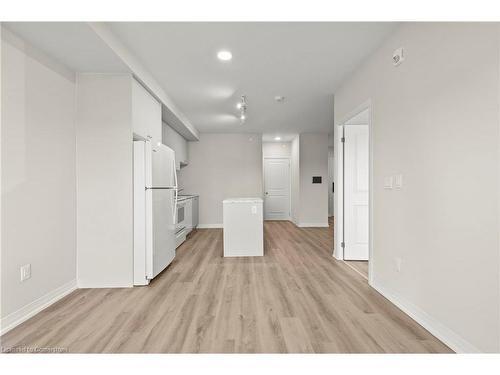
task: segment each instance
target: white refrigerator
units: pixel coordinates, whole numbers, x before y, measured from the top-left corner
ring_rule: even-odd
[[[176,241],[175,233],[176,229],[177,181],[175,162],[175,154],[173,150],[162,144],[152,145],[150,141],[133,141],[134,161],[134,285],[146,285],[170,264],[175,257]]]

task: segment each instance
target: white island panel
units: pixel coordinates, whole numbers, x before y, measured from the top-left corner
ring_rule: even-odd
[[[263,235],[263,200],[260,198],[232,198],[223,200],[224,255],[224,257],[264,256]]]

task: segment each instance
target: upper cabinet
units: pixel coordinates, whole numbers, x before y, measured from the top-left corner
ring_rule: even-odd
[[[188,165],[188,153],[187,142],[185,138],[178,133],[167,124],[163,122],[163,127],[162,140],[164,144],[174,150],[175,154],[176,165],[176,169],[179,170],[183,166]]]
[[[132,79],[132,123],[133,133],[145,139],[149,139],[155,144],[162,141],[162,113],[161,104],[139,83],[134,79]]]
[[[187,140],[175,130],[165,123],[162,123],[162,111],[161,104],[138,82],[132,78],[132,125],[134,136],[150,140],[155,144],[161,142],[168,146],[175,152],[176,166],[177,170],[188,164],[188,159]]]

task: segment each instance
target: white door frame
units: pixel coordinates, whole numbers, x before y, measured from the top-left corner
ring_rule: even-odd
[[[289,190],[288,191],[288,202],[289,212],[288,216],[285,220],[291,221],[292,220],[291,215],[291,158],[286,156],[276,157],[270,156],[266,156],[264,157],[263,158],[263,167],[262,171],[263,177],[263,183],[262,185],[264,201],[263,214],[264,218],[265,216],[265,211],[266,213],[265,204],[265,186],[266,188],[265,179],[265,161],[268,160],[288,160],[289,169],[288,178],[289,176],[288,186]]]
[[[335,179],[335,152],[334,148],[329,146],[328,149],[328,217],[330,217],[334,216],[334,212],[335,198],[334,193],[332,190],[332,183],[334,183]],[[332,210],[330,212],[330,193],[331,195],[331,200],[332,198],[331,206]]]
[[[370,286],[374,278],[373,271],[374,256],[373,251],[373,136],[372,105],[371,100],[368,100],[346,114],[335,128],[335,140],[336,158],[335,163],[336,171],[334,204],[337,208],[335,211],[336,215],[334,219],[334,247],[333,256],[337,259],[344,260],[344,253],[341,244],[344,240],[344,226],[343,228],[344,215],[344,145],[342,141],[344,127],[347,121],[365,110],[369,110],[368,121],[369,145],[369,201],[368,205],[369,209],[369,231],[368,236],[369,258],[369,272],[368,279]]]

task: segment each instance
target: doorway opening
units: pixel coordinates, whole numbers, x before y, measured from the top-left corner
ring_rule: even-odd
[[[336,202],[339,206],[337,211],[338,219],[335,224],[337,224],[335,250],[336,258],[346,261],[344,262],[368,280],[371,275],[370,269],[371,249],[371,141],[370,135],[371,131],[371,116],[370,105],[366,104],[355,111],[342,122],[337,130],[338,138],[337,144],[338,148],[337,179],[339,183],[339,193]]]

